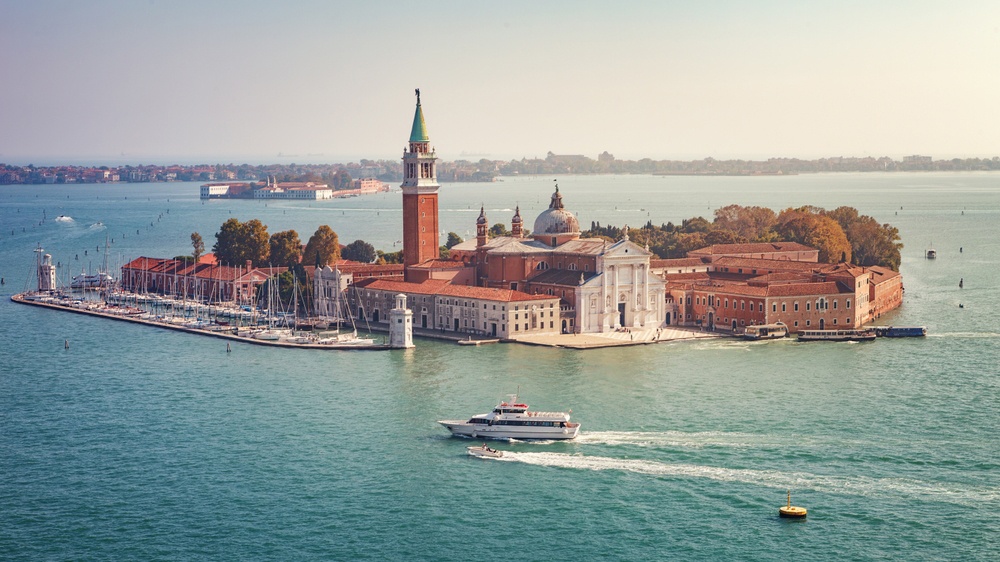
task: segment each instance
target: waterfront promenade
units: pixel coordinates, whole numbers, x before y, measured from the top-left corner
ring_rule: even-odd
[[[511,340],[523,344],[574,349],[589,349],[651,344],[676,341],[719,338],[724,336],[718,333],[706,332],[696,328],[672,327],[659,328],[631,329],[627,332],[623,331],[604,333],[543,335],[531,335],[518,337]]]

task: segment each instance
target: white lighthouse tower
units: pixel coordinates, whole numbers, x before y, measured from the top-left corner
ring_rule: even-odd
[[[43,254],[44,250],[39,246],[35,251],[37,255],[37,277],[38,281],[37,288],[38,292],[50,292],[56,290],[56,269],[52,262],[52,256],[49,254]]]
[[[407,296],[401,293],[396,295],[395,300],[395,307],[390,311],[389,342],[391,348],[415,348],[412,337],[412,311],[407,308],[406,304]]]

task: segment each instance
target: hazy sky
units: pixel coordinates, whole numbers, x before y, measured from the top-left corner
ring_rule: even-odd
[[[409,134],[415,99],[412,90],[419,86],[432,143],[444,159],[545,157],[546,152],[595,156],[605,150],[621,158],[733,158],[931,155],[937,157],[1000,156],[1000,1],[804,1],[494,2],[166,1],[96,1],[0,0],[0,163],[66,159],[125,160],[132,162],[217,162],[339,161],[399,157]]]

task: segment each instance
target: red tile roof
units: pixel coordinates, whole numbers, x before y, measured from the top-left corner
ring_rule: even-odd
[[[467,267],[469,266],[461,261],[449,260],[431,259],[412,266],[413,268],[428,269],[457,269]]]
[[[695,267],[706,265],[706,261],[701,258],[696,257],[694,258],[682,258],[660,259],[650,259],[650,269],[672,268]]]
[[[816,249],[796,242],[774,242],[772,243],[755,243],[733,244],[718,244],[691,251],[687,255],[714,255],[735,254],[784,252],[797,251],[816,251]]]

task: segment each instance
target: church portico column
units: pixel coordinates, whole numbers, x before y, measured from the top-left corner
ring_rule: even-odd
[[[621,328],[621,314],[618,313],[618,305],[620,298],[620,294],[618,291],[618,265],[613,266],[615,270],[614,286],[614,290],[613,294],[615,295],[614,325],[615,329]]]

